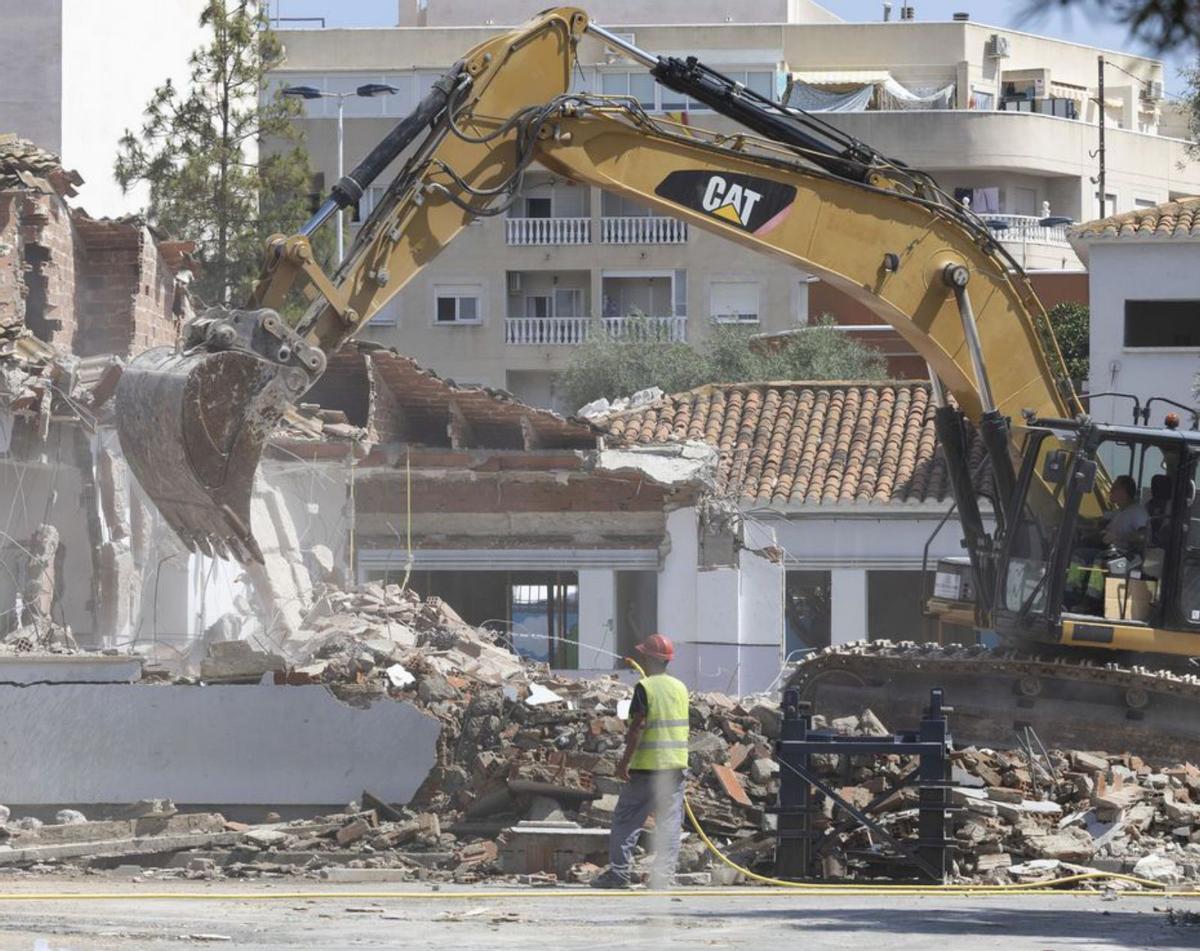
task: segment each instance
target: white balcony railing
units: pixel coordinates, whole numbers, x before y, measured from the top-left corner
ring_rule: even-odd
[[[626,340],[646,339],[667,342],[686,342],[687,316],[638,316],[636,317],[608,317],[602,318],[605,330],[610,337]]]
[[[553,217],[549,218],[506,218],[506,240],[508,245],[579,245],[591,243],[591,219],[584,217]]]
[[[1043,225],[1037,216],[1004,214],[981,214],[980,216],[998,240],[1005,243],[1024,243],[1039,244],[1063,247],[1070,247],[1067,235],[1068,224]]]
[[[688,227],[686,222],[671,217],[659,216],[623,216],[601,218],[601,242],[612,244],[677,244],[687,242]]]
[[[551,317],[549,318],[508,318],[505,322],[505,343],[513,345],[544,346],[577,345],[584,343],[588,338],[592,321],[590,317]]]
[[[597,320],[587,317],[509,318],[505,321],[505,344],[524,346],[575,346],[586,342],[592,334],[601,330],[611,337],[624,340],[645,339],[667,342],[686,342],[686,330],[687,320],[686,316],[642,317],[608,317]]]

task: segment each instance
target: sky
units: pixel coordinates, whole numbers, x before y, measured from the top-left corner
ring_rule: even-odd
[[[1103,3],[1082,4],[1083,9],[1068,12],[1055,9],[1030,17],[1031,0],[909,0],[919,20],[950,20],[954,12],[968,12],[973,20],[1011,29],[1042,34],[1109,49],[1155,55],[1130,38],[1125,28],[1104,13]],[[395,26],[398,0],[270,0],[274,14],[284,17],[325,17],[327,27]],[[881,19],[882,3],[875,0],[817,0],[844,19],[856,21]],[[1179,75],[1180,68],[1195,58],[1195,52],[1169,54],[1159,57],[1165,62],[1165,86],[1169,95],[1183,92],[1184,84]],[[902,0],[893,3],[893,16],[897,16]],[[487,0],[480,0],[481,11],[487,9]],[[754,2],[750,0],[730,0],[731,3]],[[584,8],[587,0],[575,0]]]

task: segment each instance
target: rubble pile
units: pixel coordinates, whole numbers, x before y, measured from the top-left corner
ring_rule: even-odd
[[[60,813],[53,823],[11,818],[0,808],[0,868],[118,868],[144,877],[258,877],[296,874],[342,881],[472,881],[501,876],[530,883],[585,882],[603,866],[620,783],[616,778],[632,685],[615,674],[586,680],[564,679],[510,651],[501,634],[468,625],[444,602],[375,582],[352,591],[333,588],[320,595],[302,633],[274,650],[260,650],[244,641],[217,642],[207,660],[203,680],[323,684],[347,704],[407,700],[439,719],[442,726],[435,766],[408,805],[386,804],[368,790],[338,814],[287,821],[274,814],[251,826],[211,813],[180,815],[169,801],[134,804],[128,814],[88,820],[78,813]],[[1131,754],[1051,751],[1039,754],[967,748],[953,752],[955,867],[962,881],[1036,882],[1090,867],[1170,883],[1200,879],[1200,769],[1186,763],[1159,769]],[[692,696],[689,801],[707,832],[737,864],[770,874],[774,868],[773,805],[780,771],[771,747],[782,726],[778,704],[769,697],[735,698],[708,692]],[[846,759],[813,757],[826,782],[857,808],[868,808],[897,839],[916,836],[916,789],[895,786],[914,764],[898,756]],[[685,836],[678,867],[684,881],[727,883],[740,876],[714,860],[696,834]],[[868,835],[825,800],[824,815],[834,861],[871,846]],[[812,725],[859,736],[888,734],[887,727],[869,711]],[[847,859],[837,869],[850,877],[878,874]],[[642,843],[652,851],[652,830]]]

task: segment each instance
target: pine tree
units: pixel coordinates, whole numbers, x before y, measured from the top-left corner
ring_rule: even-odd
[[[175,237],[196,241],[201,272],[191,288],[203,303],[240,303],[253,285],[260,267],[264,241],[273,233],[292,233],[308,216],[312,175],[301,135],[292,122],[301,104],[281,96],[265,97],[267,74],[283,60],[282,44],[268,28],[267,5],[259,0],[209,0],[199,20],[210,38],[191,54],[189,88],[180,90],[169,80],[155,91],[140,131],[126,130],[115,165],[115,177],[125,191],[141,181],[149,185],[148,221]],[[268,138],[271,142],[271,154],[259,154]]]

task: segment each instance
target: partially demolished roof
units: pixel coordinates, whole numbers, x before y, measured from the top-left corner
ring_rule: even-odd
[[[944,461],[938,451],[928,383],[784,383],[708,384],[600,422],[611,443],[623,446],[699,440],[716,448],[719,454],[716,493],[762,504],[865,502],[883,503],[944,501],[950,492]],[[972,436],[971,461],[973,472],[983,452],[980,441]]]
[[[331,357],[325,374],[305,397],[305,402],[319,404],[323,409],[344,411],[349,424],[365,428],[373,441],[456,449],[595,449],[597,430],[585,421],[565,418],[549,410],[535,408],[520,401],[507,391],[479,386],[460,386],[419,365],[414,359],[389,349],[361,342],[348,346]]]
[[[58,156],[12,133],[0,134],[0,191],[23,188],[64,197],[70,197],[76,194],[75,187],[84,183],[77,171],[64,169]]]

